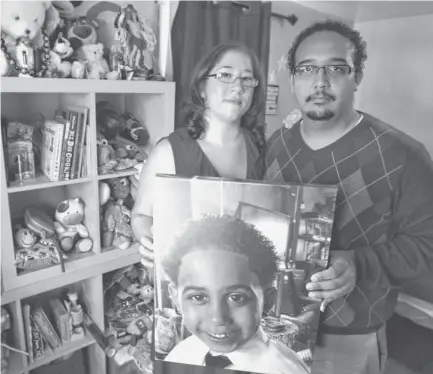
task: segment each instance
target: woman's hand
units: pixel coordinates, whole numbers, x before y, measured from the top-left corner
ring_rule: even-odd
[[[143,257],[140,262],[147,268],[153,268],[154,266],[154,262],[153,241],[153,237],[151,236],[145,236],[145,235],[140,238],[139,243],[140,241],[140,245],[139,249],[140,253]],[[151,233],[152,231],[152,226],[151,228]]]

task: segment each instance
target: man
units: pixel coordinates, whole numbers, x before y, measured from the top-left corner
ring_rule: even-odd
[[[300,33],[289,50],[288,59],[292,88],[303,117],[290,128],[280,128],[269,139],[266,157],[267,169],[266,180],[339,185],[339,193],[337,198],[329,269],[314,275],[307,286],[312,297],[323,299],[322,309],[326,309],[321,322],[312,373],[341,374],[375,374],[383,371],[386,352],[384,329],[386,321],[392,314],[400,288],[433,272],[433,169],[424,147],[410,137],[368,114],[354,109],[354,95],[363,77],[363,69],[366,58],[366,45],[358,32],[339,22],[328,21],[314,24]]]

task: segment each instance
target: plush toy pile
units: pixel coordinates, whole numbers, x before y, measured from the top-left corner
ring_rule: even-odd
[[[0,76],[50,77],[86,79],[121,79],[164,80],[159,74],[155,74],[153,67],[156,38],[145,18],[139,16],[132,4],[120,6],[113,2],[98,2],[85,13],[75,12],[74,7],[82,2],[62,1],[4,1],[2,5],[0,67]],[[99,25],[97,17],[98,12],[105,10],[115,12],[112,39],[114,43],[110,46],[105,46],[98,37]]]
[[[83,223],[84,215],[84,203],[79,197],[65,200],[58,204],[52,215],[48,214],[42,209],[34,207],[28,207],[24,213],[24,219],[14,226],[14,234],[16,254],[15,263],[18,270],[39,270],[51,266],[60,264],[64,272],[64,262],[67,258],[67,253],[74,249],[79,252],[86,252],[91,250],[93,246],[93,242],[86,227]]]
[[[153,369],[151,353],[152,349],[153,313],[153,299],[154,295],[153,282],[147,270],[140,264],[136,264],[116,271],[107,277],[104,292],[106,320],[108,324],[107,333],[111,345],[116,351],[114,359],[119,366],[133,360],[141,371],[151,374]]]

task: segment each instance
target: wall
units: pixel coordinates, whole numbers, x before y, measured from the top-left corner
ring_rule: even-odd
[[[327,14],[316,11],[294,2],[288,1],[276,1],[272,3],[272,12],[283,14],[295,13],[299,19],[293,27],[289,22],[285,21],[282,23],[275,18],[272,18],[271,25],[270,55],[269,58],[269,72],[276,71],[276,80],[274,84],[279,85],[279,94],[276,115],[266,115],[267,128],[266,135],[269,137],[274,131],[282,126],[282,122],[291,111],[296,108],[296,103],[294,97],[290,91],[289,78],[289,74],[286,63],[282,64],[277,62],[282,58],[286,59],[288,50],[296,35],[311,24],[318,21],[322,21],[328,18],[336,18]],[[284,66],[284,70],[279,70],[279,65]],[[271,83],[269,75],[268,82]]]
[[[367,42],[368,57],[363,80],[356,98],[356,107],[361,110],[366,111],[398,128],[422,142],[433,157],[433,14],[428,15],[359,23],[354,25],[361,33]]]

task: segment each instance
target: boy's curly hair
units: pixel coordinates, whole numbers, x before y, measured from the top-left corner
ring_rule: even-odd
[[[296,65],[295,58],[296,52],[300,44],[308,37],[317,32],[328,31],[335,32],[348,39],[354,46],[353,60],[355,69],[355,74],[361,73],[365,66],[364,64],[367,59],[367,54],[366,50],[367,44],[363,39],[358,31],[351,28],[343,22],[329,19],[325,21],[315,23],[303,30],[296,38],[292,44],[288,52],[288,70],[293,73],[293,71]]]
[[[273,243],[252,225],[241,220],[227,215],[222,216],[206,215],[199,219],[187,221],[180,231],[174,238],[171,245],[167,249],[163,255],[162,260],[162,267],[173,283],[177,284],[180,266],[183,257],[188,253],[199,250],[208,250],[216,248],[230,252],[244,255],[248,258],[250,270],[257,275],[262,286],[268,286],[273,280],[278,268],[278,257]]]

